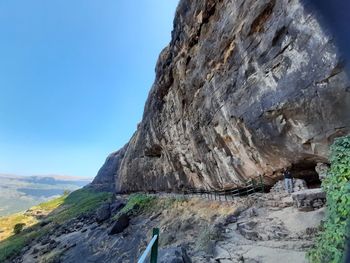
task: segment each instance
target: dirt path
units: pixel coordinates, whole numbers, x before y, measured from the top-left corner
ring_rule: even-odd
[[[324,216],[325,212],[325,208],[309,212],[302,212],[291,206],[291,202],[287,202],[288,206],[283,208],[279,207],[271,206],[271,202],[266,202],[268,199],[266,195],[260,197],[256,204],[247,210],[238,218],[237,222],[227,225],[223,240],[216,243],[214,260],[221,263],[236,262],[257,262],[270,263],[291,262],[298,263],[307,262],[305,256],[307,251],[313,244],[314,235]]]

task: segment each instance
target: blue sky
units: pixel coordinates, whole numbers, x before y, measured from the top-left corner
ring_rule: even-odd
[[[0,172],[22,174],[60,174],[82,176],[94,176],[109,153],[116,150],[125,144],[136,129],[137,124],[141,119],[146,98],[154,79],[154,69],[159,53],[169,43],[173,19],[178,0],[50,0],[33,0],[29,1],[3,0],[0,4]]]

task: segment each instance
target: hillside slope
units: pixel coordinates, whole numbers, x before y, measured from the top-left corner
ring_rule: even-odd
[[[314,167],[317,162],[326,162],[329,146],[335,137],[349,133],[350,124],[350,104],[349,81],[343,69],[343,64],[332,39],[320,25],[318,18],[300,0],[217,0],[181,0],[176,12],[171,43],[161,52],[156,68],[156,78],[147,100],[143,118],[130,142],[121,150],[111,154],[93,182],[96,188],[121,192],[144,190],[176,190],[190,187],[212,189],[240,186],[247,179],[262,173],[268,183],[279,174],[280,170],[288,165]]]
[[[324,208],[309,212],[300,212],[284,193],[257,194],[244,198],[238,198],[228,201],[208,200],[205,196],[189,197],[178,195],[141,195],[119,196],[111,200],[107,193],[101,193],[79,190],[50,204],[51,209],[61,202],[49,215],[40,219],[37,224],[0,243],[0,261],[14,263],[44,263],[107,262],[126,263],[137,262],[152,236],[152,227],[160,228],[159,253],[159,263],[246,262],[281,262],[282,258],[287,262],[306,263],[305,252],[313,246],[315,235],[324,216]],[[122,223],[121,218],[128,218],[126,225]]]
[[[4,174],[0,174],[0,216],[4,216],[23,211],[41,203],[52,199],[61,195],[66,191],[74,191],[90,183],[93,180],[89,178],[83,178],[68,176],[49,175],[45,176],[24,176]]]

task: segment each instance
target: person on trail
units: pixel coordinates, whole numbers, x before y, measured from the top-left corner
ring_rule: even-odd
[[[285,189],[288,193],[292,193],[293,191],[293,178],[291,172],[286,168],[285,167],[283,173],[285,185]]]

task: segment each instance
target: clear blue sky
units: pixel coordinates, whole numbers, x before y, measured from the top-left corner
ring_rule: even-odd
[[[0,4],[0,173],[31,174],[46,174],[50,173],[81,176],[94,176],[109,153],[118,149],[129,140],[142,116],[145,101],[154,79],[154,68],[160,51],[169,43],[173,19],[178,0],[33,0],[29,1],[3,0]]]

